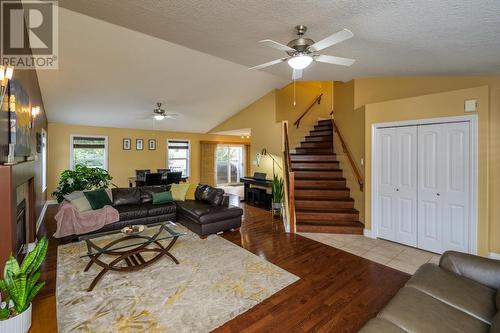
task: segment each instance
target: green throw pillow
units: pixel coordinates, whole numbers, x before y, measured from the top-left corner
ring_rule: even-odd
[[[112,205],[112,203],[107,193],[104,189],[95,189],[97,190],[83,192],[93,210],[101,209],[102,208],[106,205]]]
[[[169,191],[165,192],[152,193],[153,203],[155,205],[164,204],[169,203],[173,201],[172,193]]]
[[[172,193],[173,199],[173,200],[178,201],[185,201],[186,194],[189,188],[190,184],[186,183],[183,183],[179,184],[172,184],[170,189]]]

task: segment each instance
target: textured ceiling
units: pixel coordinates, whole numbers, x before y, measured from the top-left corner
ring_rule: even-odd
[[[59,70],[39,70],[38,75],[46,111],[50,122],[59,122],[71,124],[193,132],[206,132],[271,90],[286,84],[287,80],[264,72],[247,70],[244,66],[147,35],[61,8],[59,18]],[[166,111],[180,114],[177,120],[153,121],[151,114],[157,101],[165,102]]]
[[[424,75],[492,74],[500,72],[500,1],[496,0],[327,0],[306,1],[300,0],[190,0],[174,1],[140,0],[58,0],[61,6],[150,35],[247,66],[255,65],[281,57],[283,53],[257,44],[258,40],[268,38],[285,43],[294,37],[293,27],[298,24],[308,25],[307,37],[319,40],[345,27],[355,32],[354,38],[328,49],[323,53],[358,59],[356,63],[349,68],[316,63],[305,71],[303,80],[346,80],[356,77],[380,76]],[[290,78],[290,70],[286,64],[280,64],[267,71],[285,78]]]

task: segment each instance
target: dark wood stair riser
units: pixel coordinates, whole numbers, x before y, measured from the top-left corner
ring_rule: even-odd
[[[310,131],[309,136],[333,136],[333,132],[330,130],[324,130],[320,131]]]
[[[345,179],[342,179],[338,180],[296,180],[295,183],[296,188],[308,188],[329,189],[342,189],[346,188],[346,181]]]
[[[343,175],[343,171],[339,169],[335,170],[327,171],[320,170],[322,171],[295,171],[295,179],[328,179],[342,177]]]
[[[296,210],[296,218],[297,222],[306,221],[348,221],[352,221],[354,222],[359,220],[359,212],[336,212],[320,211],[322,212],[316,211],[304,211]]]
[[[300,147],[303,148],[328,148],[333,149],[333,142],[331,141],[327,142],[301,142]]]
[[[298,154],[293,154],[291,155],[290,155],[292,163],[293,162],[337,162],[335,154],[327,155],[317,155],[313,154],[309,155],[305,154],[297,155]]]
[[[315,131],[328,130],[333,130],[332,124],[328,125],[315,125],[314,128]]]
[[[331,199],[333,200],[296,200],[295,205],[296,209],[310,209],[319,210],[323,209],[326,210],[331,209],[350,208],[354,208],[354,200],[337,200]]]
[[[298,200],[307,198],[316,199],[316,198],[327,199],[349,198],[350,194],[349,189],[324,190],[316,189],[295,189],[295,199]]]
[[[339,168],[339,162],[292,162],[292,169],[293,171],[300,170],[334,170]]]
[[[297,232],[325,233],[344,234],[354,234],[363,235],[363,228],[355,225],[353,226],[341,226],[319,225],[309,225],[305,224],[297,223],[296,228]]]
[[[332,136],[306,136],[305,138],[305,142],[333,142],[333,140]]]
[[[296,154],[331,154],[333,153],[333,149],[331,148],[296,148],[295,151]]]
[[[319,120],[317,124],[318,125],[332,125],[332,120],[330,119],[326,119],[324,120]]]

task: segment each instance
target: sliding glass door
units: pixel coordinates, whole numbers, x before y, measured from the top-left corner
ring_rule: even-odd
[[[216,152],[216,175],[217,185],[230,185],[239,183],[239,179],[245,175],[245,150],[243,145],[217,145]]]

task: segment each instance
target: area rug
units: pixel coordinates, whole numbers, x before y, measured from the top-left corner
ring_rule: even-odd
[[[74,243],[58,247],[57,294],[58,332],[209,332],[298,280],[296,276],[278,267],[234,244],[218,236],[213,235],[203,240],[196,235],[183,228],[188,234],[180,238],[170,252],[181,262],[177,266],[170,258],[165,257],[143,270],[131,273],[108,272],[100,281],[92,292],[86,292],[87,288],[100,269],[95,265],[87,272],[82,272],[90,259],[80,258],[80,244]]]

